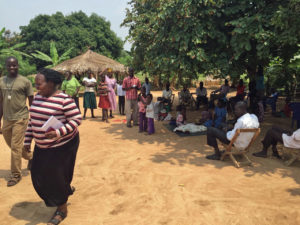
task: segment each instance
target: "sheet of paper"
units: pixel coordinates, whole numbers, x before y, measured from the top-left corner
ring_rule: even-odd
[[[51,116],[42,127],[42,130],[46,131],[45,132],[53,129],[54,130],[61,128],[63,125],[64,127],[64,124],[53,116]]]

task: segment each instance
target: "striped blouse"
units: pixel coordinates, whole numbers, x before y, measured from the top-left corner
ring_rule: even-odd
[[[81,123],[82,118],[81,114],[73,100],[68,95],[63,93],[60,93],[55,95],[48,98],[42,96],[38,94],[36,95],[30,108],[30,118],[28,126],[25,134],[25,138],[24,145],[30,145],[33,139],[38,147],[43,148],[52,148],[64,145],[74,137],[78,132],[77,128]],[[41,129],[44,124],[52,115],[57,119],[61,121],[65,125],[56,131],[58,139],[47,139],[45,135],[45,131]]]
[[[98,91],[100,96],[107,96],[108,94],[107,90],[108,92],[108,84],[105,82],[100,82],[98,86]]]

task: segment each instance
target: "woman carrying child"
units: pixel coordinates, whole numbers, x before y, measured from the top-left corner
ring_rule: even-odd
[[[152,102],[153,98],[152,94],[148,94],[147,97],[146,101],[147,103],[146,112],[146,116],[148,124],[148,135],[154,134],[155,133],[154,122],[154,103]]]
[[[108,118],[108,109],[110,109],[110,102],[108,96],[109,89],[108,88],[107,82],[105,80],[105,76],[103,75],[101,75],[101,80],[98,86],[98,90],[100,97],[98,107],[101,108],[102,108],[102,121],[106,121],[106,123],[109,123]]]
[[[147,101],[146,88],[144,85],[141,89],[141,92],[138,97],[139,115],[139,131],[140,133],[148,131],[147,130],[147,124],[146,111]]]

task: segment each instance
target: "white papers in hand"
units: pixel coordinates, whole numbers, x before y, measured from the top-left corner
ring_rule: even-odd
[[[60,128],[65,125],[60,121],[57,119],[52,115],[46,122],[42,127],[41,129],[45,131],[46,132],[50,131],[51,130],[55,130]]]

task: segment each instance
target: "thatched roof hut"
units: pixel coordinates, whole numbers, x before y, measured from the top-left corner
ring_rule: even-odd
[[[110,68],[115,72],[123,73],[126,72],[126,67],[118,62],[105,56],[99,54],[92,51],[93,50],[89,50],[83,54],[71,59],[65,61],[58,65],[51,69],[53,69],[62,72],[70,71],[71,73],[82,74],[86,73],[89,69],[96,75],[99,71],[102,71],[108,68]]]

